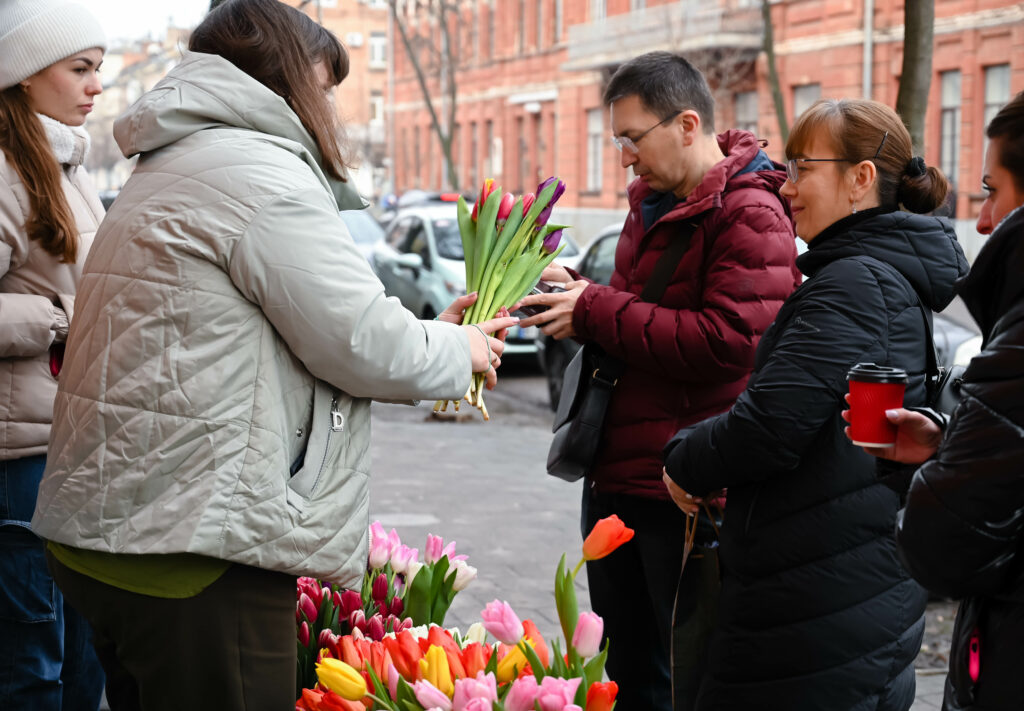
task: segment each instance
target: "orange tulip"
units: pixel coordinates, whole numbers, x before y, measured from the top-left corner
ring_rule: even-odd
[[[594,560],[602,558],[610,554],[620,546],[633,538],[634,531],[626,526],[615,514],[597,522],[583,544],[583,557],[587,560]]]
[[[419,660],[423,657],[423,653],[414,637],[407,630],[403,630],[394,637],[385,637],[383,643],[400,675],[410,683],[420,678]]]
[[[596,682],[591,685],[587,692],[586,699],[586,711],[611,711],[614,704],[618,689],[616,682],[611,681],[607,682]]]
[[[533,647],[545,669],[549,666],[550,660],[549,651],[545,641],[538,628],[532,620],[526,619],[523,624],[525,635],[530,641]]]
[[[462,651],[462,661],[464,668],[466,678],[476,678],[477,673],[485,669],[489,660],[492,647],[477,643],[469,643]]]
[[[344,635],[339,640],[338,646],[340,654],[340,659],[351,666],[356,669],[361,669],[364,661],[356,642],[350,635]]]

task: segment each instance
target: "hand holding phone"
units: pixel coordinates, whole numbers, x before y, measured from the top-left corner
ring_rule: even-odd
[[[564,288],[551,282],[539,281],[537,285],[531,290],[530,295],[548,293],[565,292]],[[523,318],[530,317],[547,310],[551,307],[541,304],[521,306],[513,315],[518,315]]]

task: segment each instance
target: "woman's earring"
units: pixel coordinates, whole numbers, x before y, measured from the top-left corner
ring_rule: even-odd
[[[857,212],[857,208],[855,203],[851,202],[851,214],[856,214]]]

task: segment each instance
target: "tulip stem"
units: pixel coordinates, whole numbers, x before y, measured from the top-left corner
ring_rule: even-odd
[[[586,559],[584,556],[579,562],[575,568],[572,573],[572,579],[574,580],[586,561]]]

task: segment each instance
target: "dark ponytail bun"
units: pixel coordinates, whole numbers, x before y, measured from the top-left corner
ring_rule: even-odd
[[[905,172],[902,176],[897,191],[897,199],[907,211],[920,214],[928,213],[936,209],[944,203],[950,191],[950,184],[941,171],[934,167],[928,166],[923,173],[913,176]]]

